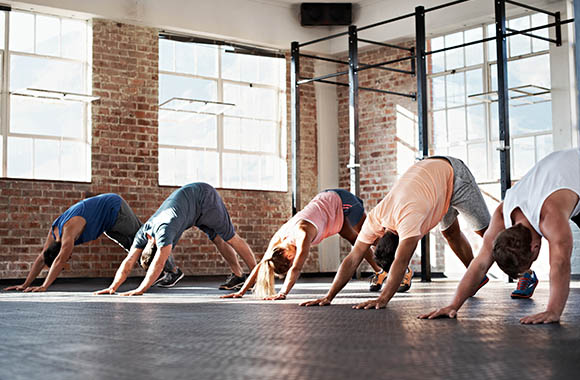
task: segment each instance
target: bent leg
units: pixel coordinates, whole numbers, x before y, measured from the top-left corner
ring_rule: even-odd
[[[239,277],[243,276],[243,272],[241,267],[237,260],[236,253],[232,247],[227,243],[217,234],[212,241],[216,246],[221,255],[222,255],[230,267],[230,268],[235,275]]]
[[[450,227],[443,231],[441,231],[444,237],[453,251],[466,267],[468,267],[470,262],[473,260],[473,254],[471,246],[468,241],[464,234],[461,232],[458,220],[456,218]]]
[[[354,246],[355,243],[363,223],[367,215],[363,213],[362,217],[359,221],[356,226],[352,226],[347,218],[344,219],[343,225],[339,235],[348,241]],[[375,262],[371,249],[372,245],[364,254],[364,259],[368,262],[375,272],[379,272],[383,269]]]

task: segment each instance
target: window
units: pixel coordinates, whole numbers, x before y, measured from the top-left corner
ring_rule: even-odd
[[[497,107],[497,76],[495,41],[484,44],[478,44],[431,55],[429,81],[431,94],[430,117],[432,136],[432,149],[435,154],[451,155],[463,159],[470,168],[478,181],[485,182],[500,181],[499,154],[496,150],[499,146]],[[552,119],[551,115],[549,43],[522,35],[507,38],[508,68],[508,83],[510,90],[510,128],[512,164],[512,178],[518,180],[538,161],[552,151]],[[495,25],[491,24],[431,39],[431,50],[458,45],[495,35]],[[508,20],[508,28],[521,30],[526,28],[548,24],[548,16],[541,14],[535,14]],[[541,36],[548,37],[548,29],[533,32]],[[537,96],[524,96],[521,91],[538,94]]]
[[[160,100],[159,123],[159,185],[181,185],[196,181],[204,181],[221,188],[231,188],[287,191],[286,134],[285,59],[235,53],[231,47],[176,41],[161,38],[159,50],[159,88]],[[218,111],[214,109],[220,104],[224,104]],[[207,105],[200,101],[208,101]]]
[[[90,181],[90,132],[88,103],[83,100],[69,100],[62,93],[87,94],[91,92],[88,65],[88,22],[80,20],[18,11],[11,11],[0,14],[0,35],[2,63],[6,76],[2,78],[3,97],[2,102],[2,147],[2,177],[40,179]],[[6,28],[8,33],[4,36]]]

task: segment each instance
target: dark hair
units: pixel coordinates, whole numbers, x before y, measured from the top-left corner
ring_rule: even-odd
[[[277,274],[282,275],[288,272],[292,265],[292,262],[286,258],[285,253],[287,248],[278,246],[273,248],[272,255],[270,260],[273,265],[274,272]]]
[[[394,260],[396,251],[399,243],[399,239],[398,235],[393,232],[387,231],[384,236],[380,238],[375,250],[374,255],[375,260],[380,267],[385,271],[388,272]]]
[[[531,231],[520,223],[501,232],[496,238],[493,243],[492,255],[501,270],[513,278],[519,277],[519,275],[530,267],[533,255],[531,249],[532,236]]]
[[[61,242],[59,241],[53,241],[53,242],[49,244],[49,245],[43,253],[45,265],[49,267],[51,267],[54,261],[58,255],[61,249]]]
[[[153,240],[149,240],[147,244],[143,250],[140,259],[140,263],[141,267],[145,270],[149,270],[148,269],[151,263],[152,262],[157,250],[157,246]]]

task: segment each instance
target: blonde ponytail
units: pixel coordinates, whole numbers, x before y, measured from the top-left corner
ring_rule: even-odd
[[[260,298],[268,297],[275,294],[275,280],[273,264],[270,259],[266,259],[259,263],[260,267],[258,271],[256,282],[253,290],[253,294]]]

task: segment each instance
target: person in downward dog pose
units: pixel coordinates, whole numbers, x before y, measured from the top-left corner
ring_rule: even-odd
[[[234,274],[219,288],[226,289],[231,289],[244,283],[245,278],[241,267],[237,260],[236,253],[240,255],[250,269],[255,268],[256,262],[252,251],[246,242],[236,234],[232,223],[224,203],[216,190],[209,184],[199,182],[186,185],[174,191],[162,204],[159,208],[139,230],[136,235],[129,253],[117,271],[114,281],[109,288],[96,292],[96,294],[114,294],[118,288],[125,280],[138,259],[147,272],[145,278],[137,289],[121,294],[130,296],[144,294],[159,276],[167,259],[178,242],[183,232],[193,226],[199,227],[211,240],[228,263]]]
[[[471,264],[459,284],[454,298],[449,306],[419,316],[419,318],[456,317],[458,311],[477,285],[478,278],[487,272],[494,262],[507,274],[513,278],[524,277],[520,281],[523,285],[517,287],[521,294],[531,296],[537,282],[534,275],[530,276],[530,267],[539,255],[542,236],[548,241],[550,258],[550,295],[546,311],[521,318],[520,322],[524,324],[533,324],[558,322],[565,307],[569,292],[573,238],[569,220],[580,226],[580,149],[576,148],[552,153],[537,163],[522,179],[506,192],[504,200],[495,210],[489,230],[485,233],[483,245],[478,256]]]
[[[401,176],[387,195],[369,214],[350,253],[343,261],[326,296],[316,300],[304,302],[301,306],[328,305],[347,283],[371,245],[376,243],[375,259],[389,275],[384,289],[378,298],[356,305],[357,309],[381,308],[385,307],[399,287],[419,240],[439,223],[443,235],[454,252],[467,268],[473,257],[471,246],[461,231],[457,218],[460,212],[473,227],[478,235],[483,236],[489,224],[490,215],[481,193],[472,174],[462,161],[456,158],[446,156],[428,158],[413,165]],[[480,287],[487,283],[488,279],[484,271],[478,281]]]
[[[45,292],[64,268],[66,263],[71,257],[74,246],[93,241],[100,237],[103,233],[112,240],[117,243],[128,252],[135,236],[142,224],[128,204],[118,194],[108,193],[81,200],[69,208],[52,223],[42,251],[37,257],[25,281],[22,285],[8,287],[4,290],[18,290],[28,292]],[[50,268],[47,276],[41,286],[32,287],[30,286],[45,265]],[[171,256],[164,268],[165,272],[178,270]]]
[[[362,200],[346,190],[340,189],[333,189],[323,191],[313,198],[306,207],[295,215],[276,232],[270,242],[264,257],[252,272],[239,292],[226,295],[221,298],[241,298],[255,283],[254,292],[258,297],[270,300],[285,299],[297,281],[309,253],[310,247],[318,244],[327,237],[337,234],[354,244],[366,216]],[[379,288],[386,275],[372,258],[372,254],[369,249],[363,256],[375,271],[377,280],[371,286],[379,284]],[[275,294],[274,285],[274,274],[283,275],[288,273],[279,294]]]

